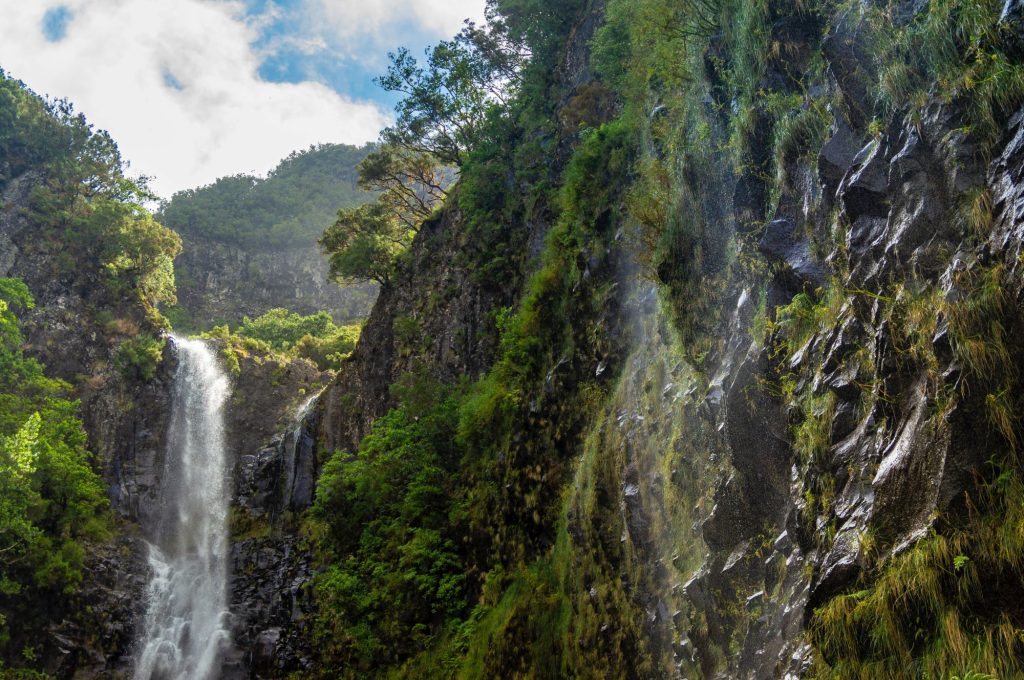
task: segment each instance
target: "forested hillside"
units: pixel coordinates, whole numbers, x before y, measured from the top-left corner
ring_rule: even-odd
[[[373,146],[359,147],[331,144],[323,144],[292,153],[265,177],[242,174],[221,178],[208,186],[177,192],[161,206],[158,216],[162,223],[186,236],[198,236],[225,243],[257,248],[288,247],[301,242],[315,242],[338,209],[367,201],[371,195],[359,188],[356,168]]]
[[[178,192],[162,204],[156,218],[183,237],[184,249],[176,263],[179,305],[167,310],[176,327],[191,330],[207,330],[217,323],[239,323],[243,316],[256,317],[274,308],[284,308],[307,315],[326,309],[337,322],[351,323],[366,317],[377,290],[371,285],[347,285],[341,288],[329,282],[327,263],[317,250],[316,241],[339,209],[370,201],[372,194],[359,186],[357,166],[374,147],[324,144],[292,153],[264,178],[245,174],[221,178],[209,186]]]

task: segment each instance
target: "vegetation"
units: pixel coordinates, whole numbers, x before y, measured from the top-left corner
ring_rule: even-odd
[[[209,186],[178,192],[160,206],[159,220],[181,234],[205,237],[216,241],[248,247],[268,248],[300,245],[311,246],[339,207],[358,205],[372,196],[358,185],[357,165],[373,150],[373,146],[321,145],[291,154],[264,178],[244,174],[221,178]]]
[[[360,325],[336,326],[327,312],[322,311],[312,315],[304,316],[277,307],[254,319],[245,316],[240,326],[233,331],[228,325],[215,327],[203,336],[224,340],[227,344],[229,355],[226,359],[237,371],[237,358],[230,354],[236,352],[278,355],[282,360],[301,358],[310,360],[322,370],[337,370],[355,347],[359,337]]]
[[[796,524],[784,524],[805,555],[826,556],[839,526],[835,500],[845,475],[870,488],[873,462],[835,462],[836,428],[855,420],[885,440],[899,421],[901,381],[924,382],[932,425],[956,415],[991,454],[967,489],[916,544],[896,547],[883,530],[858,536],[865,566],[853,585],[821,603],[808,621],[816,678],[976,678],[1020,676],[1023,668],[1024,478],[1020,472],[1023,344],[1018,264],[965,258],[941,285],[920,272],[853,288],[843,211],[800,186],[821,184],[817,152],[833,124],[853,125],[865,142],[902,123],[920,130],[935,101],[965,113],[963,137],[989,153],[1005,116],[1024,101],[1024,73],[997,21],[997,0],[932,0],[915,13],[893,1],[610,0],[592,47],[598,80],[567,89],[554,67],[586,5],[583,1],[490,0],[487,28],[471,26],[428,51],[425,64],[399,50],[380,85],[403,95],[396,122],[372,149],[317,148],[291,157],[264,181],[243,175],[173,197],[162,214],[176,228],[238,244],[281,243],[316,230],[321,201],[293,182],[299,168],[313,166],[333,183],[323,159],[341,153],[345,193],[329,199],[342,208],[318,241],[337,281],[405,282],[408,250],[421,229],[452,239],[453,267],[468,273],[492,309],[477,311],[490,365],[475,382],[439,379],[419,313],[435,303],[398,311],[390,321],[404,373],[391,388],[391,407],[353,449],[327,452],[303,536],[315,555],[313,628],[321,677],[465,678],[721,676],[749,630],[765,623],[759,603],[787,560],[764,565],[782,526],[753,526],[722,553],[705,522],[722,499],[708,479],[753,477],[722,450],[749,410],[767,408],[790,427],[783,485],[801,489]],[[137,185],[126,202],[103,193],[83,212],[62,214],[56,197],[38,196],[39,214],[112,244],[96,256],[106,276],[150,305],[173,299],[172,238],[139,208]],[[80,541],[90,522],[50,527],[38,515],[50,490],[39,480],[48,411],[33,405],[0,425],[0,541]],[[238,325],[214,327],[230,366],[246,353],[312,360],[323,370],[340,368],[355,344],[359,327],[337,327],[326,312],[307,316],[277,309]],[[758,250],[766,226],[779,216],[799,221],[812,251],[832,267],[824,284],[781,282],[787,265],[766,262]],[[968,247],[993,226],[991,190],[974,186],[954,212]],[[0,592],[14,603],[27,588],[66,587],[81,576],[71,554],[55,572],[45,560]],[[865,56],[855,74],[841,74],[819,38],[836,25],[855,33]],[[161,345],[141,336],[119,345],[117,367],[134,378],[151,379]],[[841,344],[845,382],[841,399],[825,378],[826,344]],[[621,284],[637,270],[661,299],[639,301]],[[749,368],[758,379],[722,401],[722,382]],[[82,490],[77,517],[100,518],[103,504]],[[236,517],[236,536],[264,537],[271,527]],[[711,549],[713,569],[728,588],[693,573]],[[29,302],[13,283],[0,313]],[[629,505],[639,496],[659,512],[644,518]],[[0,135],[0,149],[33,154]],[[25,364],[14,335],[7,353]],[[880,337],[872,351],[857,333]],[[938,357],[947,330],[950,356]],[[814,574],[792,574],[801,588]]]
[[[318,487],[310,531],[316,536],[325,571],[317,577],[315,590],[319,604],[316,641],[326,664],[321,673],[356,678],[423,649],[429,640],[457,620],[465,608],[465,578],[457,549],[458,534],[447,517],[459,450],[454,441],[458,400],[455,394],[420,383],[429,396],[417,395],[417,407],[403,406],[378,419],[355,455],[338,451],[326,462]]]
[[[587,134],[564,174],[564,186],[555,194],[562,217],[548,238],[540,269],[532,278],[519,313],[506,312],[499,321],[502,357],[488,376],[472,388],[440,386],[427,375],[410,374],[392,388],[401,405],[377,421],[357,453],[337,452],[325,465],[309,530],[326,569],[314,586],[320,606],[316,626],[318,643],[325,651],[325,667],[346,677],[379,671],[395,659],[409,659],[402,673],[426,672],[417,653],[450,657],[453,671],[483,611],[470,606],[482,577],[498,589],[509,581],[501,574],[518,569],[518,561],[540,549],[528,527],[535,523],[554,529],[561,511],[558,492],[570,461],[560,459],[543,479],[501,461],[501,451],[510,445],[512,422],[523,422],[528,395],[543,392],[543,367],[555,365],[576,341],[567,320],[559,316],[570,308],[569,298],[582,297],[593,314],[607,302],[607,289],[586,293],[578,287],[584,276],[576,261],[584,253],[599,251],[612,221],[603,215],[615,208],[615,178],[628,167],[629,148],[624,127],[610,124]],[[561,433],[552,431],[547,446],[516,454],[527,471],[559,454]],[[510,514],[495,515],[505,495],[527,497],[527,504]],[[495,534],[507,534],[507,543],[497,554],[477,553]],[[567,429],[577,428],[597,404],[592,398],[576,413]],[[548,661],[540,655],[529,662],[542,669]],[[508,475],[502,492],[495,468]],[[552,611],[547,608],[536,613],[546,618]]]
[[[110,524],[103,485],[90,466],[84,429],[77,415],[78,403],[70,399],[70,385],[45,377],[42,366],[22,353],[23,340],[15,313],[30,310],[33,303],[25,285],[17,279],[0,279],[0,658],[18,657],[22,645],[33,646],[37,641],[26,638],[38,618],[40,602],[47,601],[59,608],[67,606],[68,598],[82,585],[86,542],[108,537]]]
[[[760,291],[771,272],[756,250],[766,224],[778,214],[796,213],[797,178],[814,177],[817,151],[836,117],[855,105],[833,89],[818,37],[829,20],[866,21],[865,36],[878,61],[862,73],[869,93],[887,88],[886,64],[912,63],[929,96],[952,101],[977,88],[972,131],[983,141],[986,111],[1001,120],[1020,100],[994,19],[997,3],[936,3],[909,21],[895,20],[896,2],[860,11],[849,2],[611,1],[593,48],[601,81],[552,103],[551,81],[536,71],[578,7],[526,2],[491,2],[492,19],[515,67],[501,102],[478,90],[460,100],[429,101],[428,89],[444,80],[455,58],[480,59],[473,51],[446,53],[424,70],[400,52],[387,81],[408,96],[389,141],[459,167],[460,183],[454,193],[466,233],[462,264],[472,263],[481,284],[520,291],[514,306],[493,311],[499,340],[495,364],[481,381],[457,392],[456,455],[448,450],[440,459],[459,462],[447,484],[442,536],[453,538],[465,578],[461,605],[417,604],[405,620],[423,625],[417,637],[384,609],[368,608],[406,596],[353,589],[363,573],[392,584],[415,574],[434,589],[439,581],[425,567],[403,572],[360,551],[371,538],[320,510],[315,537],[331,535],[327,570],[346,565],[318,584],[320,598],[333,604],[317,620],[322,640],[346,640],[342,656],[368,672],[387,673],[373,660],[394,630],[408,642],[397,677],[483,677],[503,673],[526,677],[561,677],[584,673],[576,664],[590,652],[572,648],[573,616],[594,616],[591,606],[620,614],[635,605],[608,585],[601,560],[571,545],[586,531],[573,527],[569,507],[592,518],[595,456],[584,454],[573,487],[566,491],[581,439],[597,415],[603,382],[584,379],[577,354],[606,341],[589,319],[612,299],[583,264],[599,261],[609,225],[628,224],[641,266],[663,286],[681,336],[681,350],[699,372],[723,349],[725,301],[741,282]],[[818,613],[812,638],[823,656],[821,672],[830,677],[1013,675],[1019,651],[1012,622],[983,622],[953,590],[981,561],[943,524],[936,536],[864,577],[865,591],[842,597]],[[935,370],[930,342],[945,311],[958,355],[972,371],[1014,376],[1003,349],[1008,331],[992,321],[1007,312],[995,283],[966,304],[1001,308],[974,322],[960,318],[959,306],[943,307],[933,290],[913,280],[884,294],[849,290],[839,278],[814,291],[808,286],[788,304],[770,311],[762,300],[759,340],[773,347],[772,363],[788,361],[813,338],[835,328],[850,298],[871,297],[890,327],[902,370]],[[811,527],[826,547],[835,535],[829,520],[837,483],[827,464],[837,406],[834,393],[811,394],[808,382],[788,373],[761,387],[780,404],[792,406],[794,443],[803,478],[819,480],[807,488],[805,518],[827,520]],[[378,461],[405,445],[392,437],[414,423],[402,407],[383,418],[357,454],[336,453],[326,495],[403,480],[400,470],[357,463],[365,453]],[[990,423],[1012,448],[1017,446],[1016,383],[986,384],[980,402]],[[720,673],[729,653],[728,630],[710,643],[712,622],[694,613],[689,633],[705,641],[704,674]],[[518,226],[543,219],[551,222],[541,257],[532,263],[510,245]],[[898,110],[919,124],[926,99],[901,96],[869,101],[864,124]],[[874,357],[857,350],[851,355],[865,410],[889,396],[871,379]],[[1008,503],[990,496],[965,533],[1014,531],[1014,521],[1002,522]],[[833,216],[822,216],[829,230],[808,223],[809,239],[817,250],[845,252]],[[977,233],[991,225],[991,198],[979,193],[964,207],[962,219]],[[724,593],[711,593],[721,618],[738,627],[747,618]],[[651,649],[634,647],[634,672],[655,673]],[[581,573],[592,576],[591,605],[574,598]],[[574,397],[575,404],[553,406],[544,387]],[[985,572],[1020,582],[1012,562]],[[568,164],[547,161],[558,154],[556,139],[572,148]],[[607,657],[607,662],[632,642],[624,630]],[[998,81],[1003,87],[989,98],[977,83]],[[458,111],[471,125],[444,126]],[[932,611],[914,597],[942,600]]]
[[[965,130],[981,143],[986,152],[992,149],[1000,134],[999,123],[1024,103],[1024,64],[1007,48],[1013,37],[998,22],[1004,3],[999,0],[939,0],[929,4],[928,11],[915,16],[907,23],[894,20],[898,7],[896,2],[888,2],[868,12],[868,19],[874,32],[876,65],[881,103],[891,109],[909,110],[913,119],[919,122],[930,95],[938,94],[948,101],[963,102],[968,112]]]
[[[427,51],[427,63],[423,68],[405,48],[389,55],[392,62],[386,74],[376,81],[383,89],[404,95],[396,108],[398,119],[395,125],[382,131],[382,141],[386,146],[416,155],[429,155],[444,165],[461,166],[466,153],[479,144],[487,127],[488,116],[516,95],[516,85],[526,56],[523,47],[511,38],[502,23],[490,28],[479,28],[470,23],[452,41],[443,41]]]
[[[510,148],[509,124],[525,100],[522,89],[531,51],[529,40],[538,39],[536,25],[529,29],[525,24],[535,22],[542,11],[531,2],[521,4],[496,2],[489,6],[490,23],[483,29],[469,23],[459,35],[428,50],[425,66],[404,49],[390,55],[392,64],[378,83],[386,90],[405,95],[396,107],[397,124],[382,131],[380,147],[359,166],[360,187],[380,193],[376,204],[343,209],[319,241],[321,248],[330,258],[332,278],[340,282],[373,280],[386,285],[423,222],[446,200],[455,169],[480,168],[480,149]],[[564,20],[572,14],[546,11]],[[531,81],[544,82],[539,73]],[[478,157],[470,161],[471,152]]]
[[[330,277],[340,283],[359,281],[374,281],[387,286],[393,274],[399,258],[410,246],[417,229],[411,228],[393,212],[379,202],[359,207],[341,210],[334,224],[325,231],[319,241],[321,249],[329,255]]]
[[[45,101],[0,70],[0,149],[4,160],[0,170],[0,184],[31,169],[43,175],[32,194],[28,217],[39,236],[36,246],[53,256],[56,277],[66,280],[97,278],[102,284],[100,291],[111,308],[127,301],[140,304],[156,328],[167,324],[155,309],[159,303],[175,303],[173,260],[182,246],[177,235],[160,225],[141,204],[153,198],[142,180],[127,179],[118,149],[107,133],[94,131],[81,114],[76,114],[68,101]]]
[[[939,415],[943,416],[954,408],[970,412],[988,427],[985,444],[993,454],[976,472],[975,482],[959,503],[941,517],[931,534],[894,558],[874,554],[869,568],[851,591],[834,598],[815,612],[811,635],[820,654],[817,678],[884,677],[902,678],[1017,677],[1024,666],[1024,649],[1016,593],[1024,579],[1024,567],[1019,559],[1024,521],[1024,488],[1020,477],[1019,366],[1024,349],[1020,341],[1021,310],[1013,301],[1021,286],[1020,278],[999,264],[962,272],[958,281],[964,296],[951,302],[936,295],[919,297],[922,303],[901,303],[899,295],[886,300],[893,308],[894,339],[906,338],[908,334],[900,325],[931,338],[926,325],[947,317],[953,350],[966,371]],[[934,370],[935,360],[930,342],[923,349],[908,343],[904,353],[926,371]],[[943,395],[940,385],[935,387],[937,403]],[[918,305],[925,311],[913,314]]]

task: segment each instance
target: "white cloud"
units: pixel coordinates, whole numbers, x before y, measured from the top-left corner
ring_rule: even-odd
[[[406,22],[413,22],[425,30],[446,38],[452,36],[460,30],[464,20],[468,18],[482,24],[484,17],[484,0],[372,0],[368,2],[356,0],[307,0],[312,10],[312,14],[323,18],[330,30],[341,37],[371,37],[377,41],[396,46],[402,41],[390,31]]]
[[[0,0],[0,67],[41,93],[68,98],[99,128],[110,130],[134,172],[155,176],[154,189],[166,197],[173,191],[211,182],[219,176],[241,172],[265,172],[290,152],[317,142],[359,143],[376,138],[378,130],[387,123],[387,116],[375,104],[355,102],[318,83],[286,84],[263,82],[257,74],[260,57],[251,45],[257,37],[256,23],[245,19],[242,3],[205,0]],[[44,12],[63,4],[74,12],[63,40],[49,43],[41,32]]]

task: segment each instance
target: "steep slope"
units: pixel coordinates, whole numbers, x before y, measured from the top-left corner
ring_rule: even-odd
[[[648,0],[560,6],[566,16],[534,3],[494,2],[510,24],[532,26],[534,66],[523,78],[529,101],[516,103],[462,168],[462,182],[443,213],[425,224],[391,284],[384,288],[355,353],[318,405],[322,474],[309,526],[318,552],[311,628],[320,658],[305,668],[321,677],[945,677],[973,673],[1012,678],[1024,669],[1015,595],[1024,579],[1015,550],[1019,529],[1018,442],[1020,158],[1023,76],[1017,3],[672,3]],[[266,635],[263,673],[288,666]]]
[[[157,218],[183,236],[183,252],[175,261],[178,289],[178,305],[167,312],[178,329],[206,329],[224,321],[236,324],[245,316],[256,317],[273,308],[285,308],[305,315],[327,309],[339,323],[364,319],[374,301],[375,289],[368,285],[338,286],[328,281],[326,260],[317,250],[316,241],[340,208],[359,204],[370,197],[358,187],[356,166],[372,148],[327,144],[294,153],[284,160],[265,178],[243,175],[222,178],[208,186],[177,193],[162,206]]]
[[[105,133],[95,131],[65,102],[46,102],[0,71],[0,197],[0,276],[23,281],[35,305],[19,311],[25,343],[19,350],[45,365],[47,377],[68,382],[70,412],[81,418],[91,467],[100,474],[115,517],[104,515],[101,532],[85,543],[82,551],[63,554],[68,569],[89,575],[53,590],[61,582],[55,579],[49,588],[21,595],[32,598],[27,616],[15,590],[4,589],[3,617],[14,626],[13,634],[0,636],[0,660],[11,666],[40,668],[58,676],[79,670],[86,677],[96,677],[115,666],[130,644],[143,584],[143,548],[132,523],[144,516],[159,464],[165,426],[167,395],[160,334],[165,325],[154,304],[173,299],[172,259],[181,246],[176,236],[155,222],[138,202],[145,193],[124,176],[116,146]],[[24,383],[13,387],[15,400],[40,398],[36,388]],[[68,495],[48,500],[52,507],[72,511],[77,501]],[[79,517],[78,526],[62,529],[67,538],[82,530],[88,518]],[[64,472],[64,484],[89,475]],[[43,423],[43,432],[62,421]]]
[[[380,293],[354,352],[318,399],[286,404],[301,389],[310,397],[322,377],[309,365],[268,361],[227,340],[221,352],[240,363],[235,421],[232,588],[236,648],[225,662],[225,677],[422,678],[1009,678],[1023,675],[1024,483],[1020,466],[1024,207],[1024,13],[1019,0],[752,3],[739,0],[494,0],[496,40],[480,44],[530,58],[476,125],[447,204],[427,218]],[[20,254],[12,266],[38,289],[51,317],[68,298]],[[36,246],[23,222],[30,191],[5,212],[1,230],[23,253]],[[34,350],[60,364],[98,351],[87,336],[80,351],[63,359],[37,327]],[[134,411],[111,417],[148,442]],[[173,361],[162,366],[134,395],[158,389]],[[65,658],[95,646],[74,639]]]

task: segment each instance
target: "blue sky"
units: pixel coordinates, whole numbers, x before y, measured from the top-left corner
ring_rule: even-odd
[[[481,21],[485,0],[0,0],[0,67],[41,94],[68,98],[96,125],[111,132],[135,173],[153,177],[153,186],[161,195],[214,181],[215,177],[242,172],[264,173],[291,151],[324,142],[361,143],[375,139],[380,128],[388,123],[396,98],[376,87],[372,80],[387,68],[387,52],[406,45],[419,57],[427,46],[456,33],[466,17]]]
[[[342,35],[312,24],[317,15],[307,12],[308,4],[303,0],[249,0],[247,14],[253,18],[267,17],[260,30],[260,38],[254,45],[267,53],[260,64],[259,75],[267,81],[292,83],[314,80],[324,82],[337,91],[357,99],[372,100],[391,109],[397,101],[395,95],[385,92],[372,81],[387,68],[386,54],[400,46],[407,46],[419,56],[426,47],[450,36],[448,31],[426,26],[414,16],[399,14],[400,19],[390,20],[377,31],[351,35]],[[448,21],[453,33],[457,28],[456,23]]]

